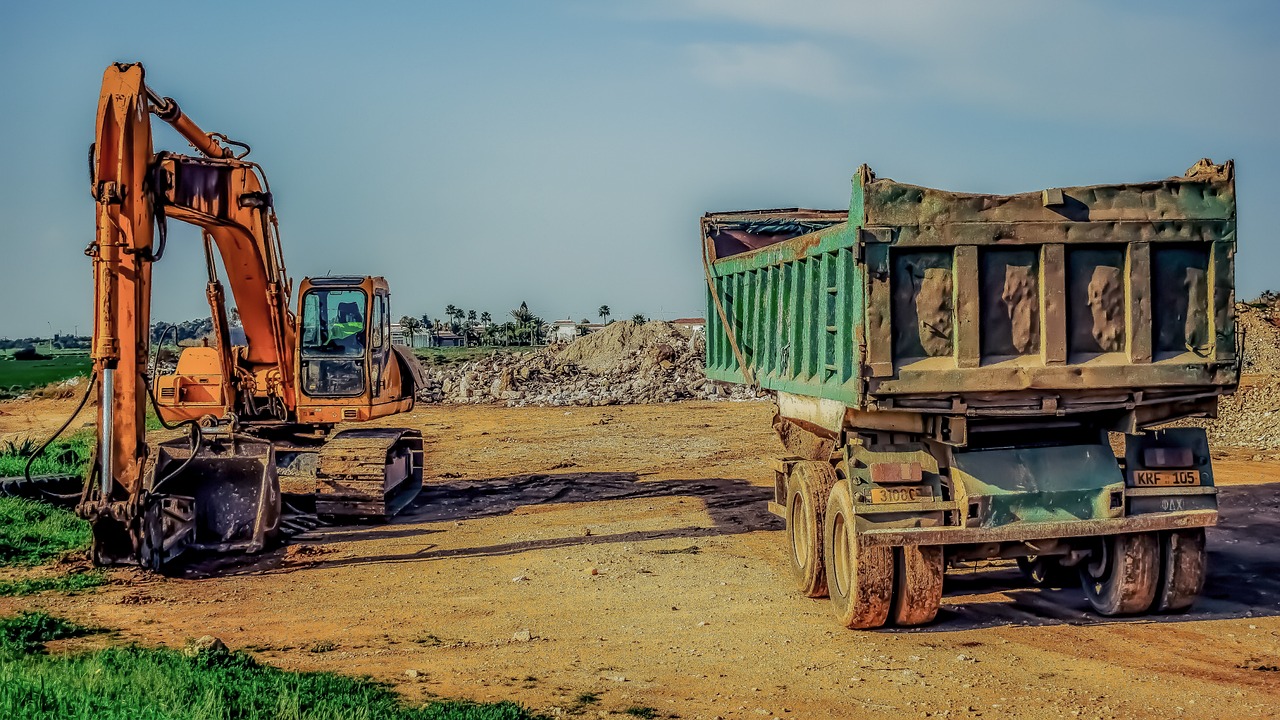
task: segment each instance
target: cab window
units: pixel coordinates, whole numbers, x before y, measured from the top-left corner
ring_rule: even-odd
[[[305,294],[302,304],[301,333],[301,370],[304,393],[314,396],[351,396],[363,394],[366,385],[364,356],[369,333],[367,318],[367,296],[361,289],[312,289]]]

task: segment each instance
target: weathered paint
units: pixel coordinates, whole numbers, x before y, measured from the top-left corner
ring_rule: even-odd
[[[1239,382],[1233,309],[1233,264],[1236,224],[1233,166],[1202,161],[1181,177],[1144,183],[1074,187],[1006,196],[953,193],[878,179],[864,166],[855,178],[849,212],[786,210],[707,214],[702,221],[708,280],[707,376],[717,380],[757,383],[766,389],[836,401],[858,410],[897,409],[977,415],[1049,415],[1123,407],[1143,407],[1142,422],[1149,423],[1186,413],[1188,400],[1229,392]]]

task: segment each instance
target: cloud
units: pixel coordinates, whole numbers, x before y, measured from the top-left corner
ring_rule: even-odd
[[[714,86],[734,90],[762,90],[779,91],[832,100],[849,96],[850,88],[842,61],[831,53],[809,42],[777,43],[703,43],[691,45],[688,49],[693,75]]]
[[[1269,131],[1280,97],[1268,76],[1269,69],[1280,65],[1280,48],[1274,47],[1216,5],[1139,7],[1090,2],[1044,4],[993,0],[979,3],[932,0],[909,2],[848,0],[663,0],[648,7],[654,17],[700,25],[714,37],[751,36],[755,43],[726,45],[698,44],[691,46],[699,78],[714,84],[786,88],[825,100],[848,95],[854,78],[862,95],[871,92],[888,101],[941,101],[1016,115],[1070,121],[1106,119],[1131,126],[1155,123],[1208,130],[1221,120],[1221,102],[1231,102],[1232,123],[1255,134]]]

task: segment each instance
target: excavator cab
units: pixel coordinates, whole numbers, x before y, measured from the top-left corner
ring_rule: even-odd
[[[298,421],[319,424],[367,420],[409,410],[412,406],[413,370],[416,366],[391,345],[390,293],[386,280],[380,277],[339,276],[305,279],[300,288],[298,350]]]

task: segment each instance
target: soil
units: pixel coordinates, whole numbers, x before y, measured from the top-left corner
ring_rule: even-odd
[[[387,423],[422,428],[428,447],[428,488],[407,513],[383,525],[319,528],[248,563],[166,578],[128,570],[111,570],[112,585],[92,594],[0,599],[0,615],[34,607],[120,631],[126,640],[180,647],[190,638],[211,635],[280,667],[371,675],[410,695],[515,700],[552,714],[594,717],[647,706],[662,716],[693,718],[964,717],[1207,718],[1280,717],[1280,468],[1278,460],[1247,448],[1226,448],[1215,455],[1223,524],[1209,532],[1211,574],[1202,600],[1188,614],[1104,620],[1090,612],[1080,590],[1035,590],[1007,563],[950,570],[939,620],[918,630],[846,631],[835,624],[826,600],[807,600],[792,590],[783,549],[782,522],[765,511],[772,478],[764,459],[777,451],[768,402],[689,402],[672,404],[577,408],[427,406]],[[73,400],[39,410],[4,405],[0,432],[13,432],[5,420],[71,410]]]

